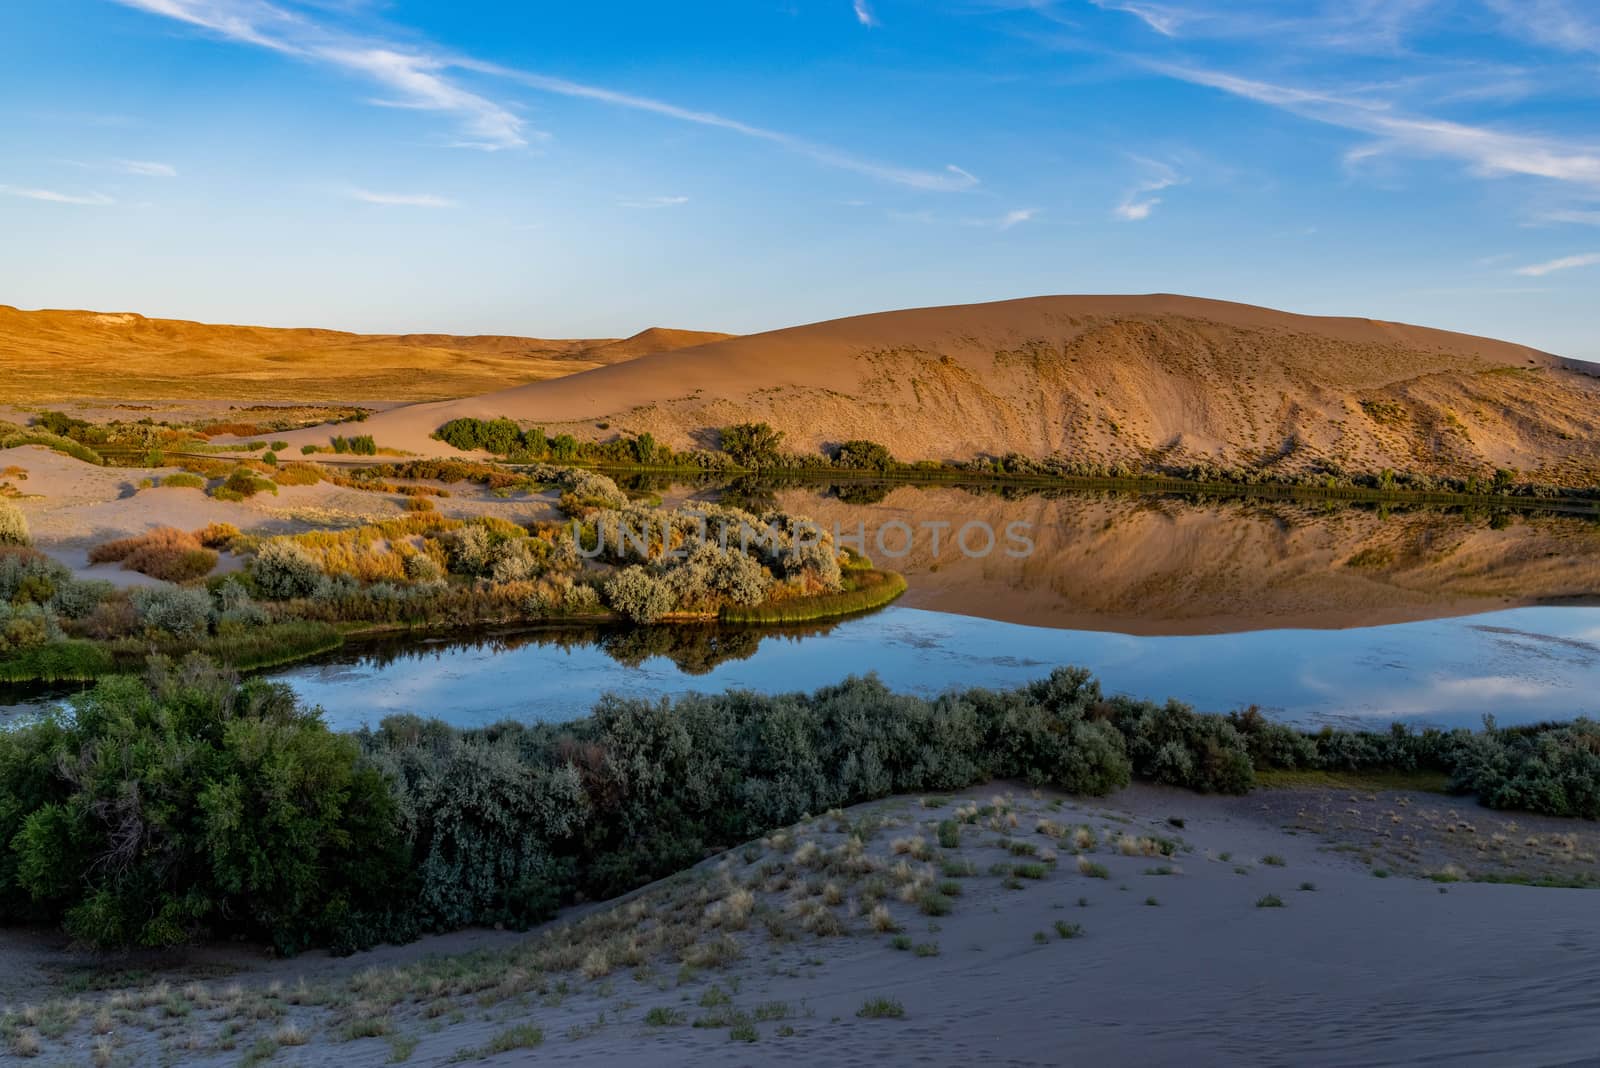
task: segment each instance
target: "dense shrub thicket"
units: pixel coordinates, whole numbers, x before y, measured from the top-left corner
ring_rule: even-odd
[[[1020,690],[953,692],[931,700],[892,693],[874,679],[855,679],[811,693],[690,695],[668,703],[603,697],[589,717],[565,724],[515,724],[466,731],[413,716],[389,717],[375,730],[339,736],[277,684],[239,683],[198,657],[178,665],[154,659],[147,677],[106,679],[65,713],[0,732],[0,920],[56,923],[94,945],[159,945],[234,934],[270,939],[286,951],[317,943],[347,948],[476,923],[533,923],[565,900],[614,895],[804,815],[892,794],[953,790],[1001,777],[1099,795],[1141,777],[1198,790],[1245,792],[1257,767],[1444,769],[1487,804],[1565,815],[1600,817],[1600,726],[1590,721],[1513,730],[1300,733],[1254,714],[1198,715],[1185,706],[1104,697],[1086,671],[1067,668]]]

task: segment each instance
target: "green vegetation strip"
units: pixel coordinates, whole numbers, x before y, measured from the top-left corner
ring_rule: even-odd
[[[131,638],[103,641],[68,639],[13,651],[0,658],[0,681],[11,683],[92,681],[107,676],[138,670],[149,656],[199,654],[239,671],[268,669],[336,650],[344,643],[344,635],[338,627],[316,622],[288,622],[261,626],[244,631],[186,641],[171,638],[155,641]]]
[[[851,570],[846,572],[846,589],[841,592],[781,601],[750,607],[725,605],[719,618],[729,623],[768,624],[808,622],[841,617],[878,608],[888,604],[905,592],[907,585],[903,576],[896,572],[873,570]]]

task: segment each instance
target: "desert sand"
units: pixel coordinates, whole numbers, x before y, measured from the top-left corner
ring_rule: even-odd
[[[492,335],[458,336],[440,334],[364,335],[341,331],[223,325],[150,318],[134,313],[55,310],[25,311],[0,304],[0,363],[6,374],[0,402],[51,403],[109,397],[119,402],[225,397],[229,401],[329,401],[348,403],[453,397],[566,374],[628,360],[644,354],[726,338],[727,334],[651,328],[624,339],[548,339]]]
[[[999,784],[951,798],[898,798],[828,815],[707,861],[693,871],[605,905],[577,910],[530,935],[476,930],[339,958],[262,959],[246,950],[200,950],[187,960],[119,962],[157,972],[130,985],[48,1000],[82,968],[119,963],[84,958],[69,966],[47,939],[8,946],[0,989],[7,1004],[44,1021],[75,1014],[66,1035],[42,1042],[44,1055],[84,1060],[98,1043],[132,1062],[233,1065],[249,1050],[268,1050],[274,1064],[413,1064],[809,1064],[1556,1065],[1577,1063],[1595,1052],[1592,892],[1454,881],[1491,868],[1489,841],[1551,855],[1565,873],[1594,872],[1595,831],[1560,821],[1516,819],[1440,795],[1329,787],[1220,798],[1139,786],[1105,799],[1070,799]],[[724,964],[684,968],[670,955],[618,965],[605,955],[686,902],[700,944],[722,944]],[[940,848],[937,823],[979,805],[996,806],[962,826],[959,846]],[[896,888],[875,915],[860,899],[873,878]],[[525,963],[554,946],[574,963],[540,972]],[[905,901],[945,883],[941,915]],[[859,1015],[874,999],[890,999],[904,1014],[883,1019]],[[864,856],[860,874],[830,872],[830,857]],[[1337,828],[1320,817],[1326,807],[1355,814]],[[1387,846],[1417,861],[1391,870]]]
[[[1367,319],[1312,317],[1223,302],[1159,294],[1144,296],[1059,296],[866,315],[729,339],[469,398],[410,406],[377,415],[364,427],[384,445],[433,454],[447,448],[428,436],[450,418],[503,416],[592,439],[647,431],[677,448],[714,445],[715,427],[760,419],[785,432],[788,447],[808,451],[852,437],[881,441],[901,460],[947,460],[1010,452],[1104,462],[1219,462],[1302,472],[1320,459],[1352,470],[1408,469],[1441,473],[1511,465],[1544,481],[1592,483],[1600,468],[1600,369],[1508,342]],[[331,431],[316,427],[288,437],[295,442],[326,443]]]

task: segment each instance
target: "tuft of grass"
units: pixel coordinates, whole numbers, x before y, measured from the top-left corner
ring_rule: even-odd
[[[542,1044],[545,1036],[542,1029],[532,1025],[525,1024],[510,1028],[495,1035],[484,1048],[490,1055],[520,1049],[534,1048]]]
[[[953,909],[954,903],[949,896],[931,889],[921,891],[917,896],[917,904],[919,909],[923,914],[933,916],[941,916],[948,915]]]
[[[644,1017],[644,1022],[647,1026],[656,1027],[679,1026],[684,1023],[684,1017],[682,1013],[670,1007],[657,1006],[649,1010]]]
[[[1254,905],[1258,908],[1281,908],[1286,906],[1283,900],[1278,894],[1269,893],[1258,898]]]
[[[1150,896],[1145,899],[1144,904],[1150,907],[1160,907],[1160,902],[1156,897]]]
[[[1032,880],[1041,880],[1045,878],[1048,868],[1043,864],[1033,863],[1015,865],[1012,870],[1015,876]]]
[[[1053,926],[1058,936],[1063,939],[1073,939],[1083,936],[1083,929],[1081,925],[1060,920],[1056,920]]]
[[[915,956],[924,958],[938,956],[940,953],[940,949],[937,943],[928,942],[926,943],[919,943],[914,947],[913,952]]]
[[[1286,863],[1285,859],[1281,856],[1274,854],[1269,854],[1262,857],[1260,862],[1264,865],[1278,867],[1284,867]]]
[[[973,876],[977,874],[977,867],[971,860],[952,858],[943,858],[940,864],[940,870],[942,875],[948,878],[957,878]]]
[[[1372,875],[1377,878],[1384,879],[1389,878],[1391,873],[1386,868],[1374,868],[1372,871]]]
[[[742,1021],[734,1024],[729,1030],[729,1040],[751,1043],[757,1042],[760,1037],[759,1032],[752,1022]]]
[[[394,1034],[389,1037],[390,1053],[388,1063],[394,1064],[403,1063],[409,1060],[419,1043],[419,1038],[413,1035],[405,1034]]]
[[[341,1041],[352,1041],[364,1038],[387,1036],[392,1030],[394,1024],[388,1015],[375,1015],[356,1019],[347,1024],[340,1036]]]
[[[891,945],[895,950],[902,951],[909,951],[913,949],[913,941],[910,936],[901,934],[891,939]]]
[[[1077,865],[1079,872],[1087,877],[1103,879],[1109,879],[1110,875],[1108,868],[1102,864],[1090,861],[1086,857],[1080,856]]]
[[[955,819],[945,819],[940,822],[937,830],[938,840],[941,848],[952,849],[959,848],[961,841],[960,825]]]
[[[1301,891],[1312,892],[1317,890],[1317,886],[1314,882],[1306,881],[1300,884],[1298,889]]]
[[[906,1015],[904,1007],[897,999],[881,996],[868,999],[856,1013],[858,1017],[869,1019],[901,1019]]]

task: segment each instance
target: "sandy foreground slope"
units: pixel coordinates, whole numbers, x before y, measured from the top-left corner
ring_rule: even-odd
[[[232,402],[275,401],[352,403],[453,397],[566,374],[628,360],[644,354],[726,338],[727,334],[652,328],[625,339],[548,339],[492,335],[395,334],[365,335],[333,330],[236,326],[150,318],[138,314],[56,310],[25,311],[0,304],[0,403],[51,403],[108,397],[120,402],[206,398]]]
[[[278,1064],[450,1064],[740,1065],[782,1062],[831,1065],[1210,1065],[1576,1065],[1597,1051],[1595,891],[1425,880],[1417,871],[1492,873],[1514,853],[1573,871],[1593,871],[1596,832],[1587,825],[1494,813],[1440,795],[1325,788],[1218,798],[1140,786],[1106,799],[1076,800],[1000,784],[956,797],[888,800],[821,817],[704,863],[694,871],[529,933],[467,932],[333,960],[319,954],[268,962],[236,949],[202,953],[127,987],[48,999],[52,987],[151,961],[75,961],[46,939],[10,934],[1,944],[0,999],[21,1019],[74,1021],[58,1038],[40,1040],[44,1057],[82,1062],[99,1044],[111,1063],[234,1064],[252,1050]],[[940,847],[937,825],[966,811],[958,846]],[[879,998],[897,1003],[904,1015],[874,1018],[866,1007]],[[942,894],[936,910],[917,904],[927,893]]]
[[[729,339],[470,398],[411,406],[377,415],[365,429],[385,445],[434,454],[447,450],[428,436],[449,418],[505,416],[594,439],[647,431],[676,447],[715,445],[714,428],[744,420],[765,420],[786,433],[791,448],[809,450],[854,437],[881,441],[902,459],[957,459],[1009,452],[1107,462],[1210,460],[1302,470],[1321,458],[1355,470],[1439,470],[1511,465],[1550,481],[1591,479],[1600,469],[1600,379],[1582,371],[1597,369],[1519,345],[1420,327],[1363,319],[1313,317],[1218,301],[1160,294],[1143,296],[1057,296],[865,315]],[[291,436],[296,443],[328,440],[320,427]]]

